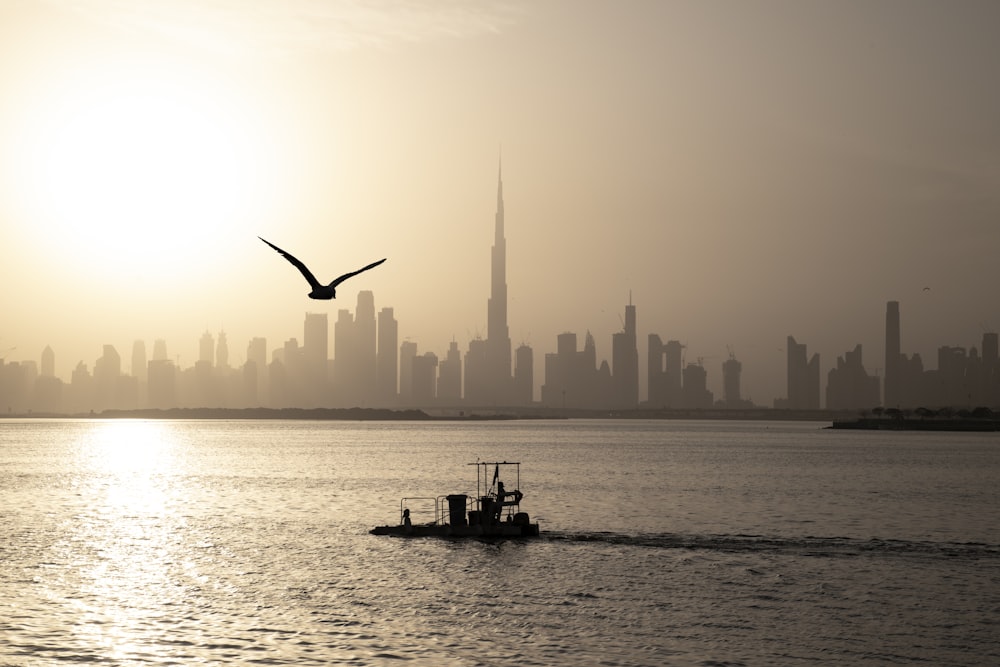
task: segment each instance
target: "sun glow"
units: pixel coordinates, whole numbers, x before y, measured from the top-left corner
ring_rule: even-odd
[[[165,270],[207,243],[224,239],[252,216],[268,209],[270,188],[265,173],[272,163],[265,142],[237,98],[195,72],[157,62],[113,62],[85,68],[50,86],[37,98],[20,145],[21,190],[27,217],[49,242],[91,266],[101,266],[117,272],[123,269]]]

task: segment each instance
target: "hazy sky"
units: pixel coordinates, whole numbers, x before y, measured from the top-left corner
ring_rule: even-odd
[[[498,161],[502,150],[508,248],[509,325],[514,346],[526,341],[535,349],[537,381],[560,332],[594,333],[600,359],[607,359],[629,295],[637,306],[642,368],[649,332],[687,344],[687,361],[703,358],[711,389],[721,396],[721,365],[730,348],[743,363],[743,395],[762,405],[785,393],[785,339],[789,334],[821,355],[823,379],[837,357],[861,342],[868,371],[881,374],[885,301],[901,301],[902,347],[935,368],[938,345],[978,346],[983,332],[1000,328],[997,252],[1000,247],[1000,3],[993,1],[585,2],[410,2],[291,0],[0,0],[0,358],[38,360],[45,344],[53,346],[61,378],[82,359],[91,369],[104,343],[115,344],[127,368],[133,339],[164,338],[183,367],[194,363],[201,332],[227,332],[232,363],[242,363],[249,338],[265,335],[271,349],[301,334],[305,312],[329,312],[331,331],[339,308],[355,309],[358,290],[374,290],[376,308],[394,307],[402,338],[442,357],[450,341],[485,336]],[[258,234],[295,254],[326,280],[385,256],[389,262],[342,285],[337,302],[311,302],[301,275],[257,239]]]

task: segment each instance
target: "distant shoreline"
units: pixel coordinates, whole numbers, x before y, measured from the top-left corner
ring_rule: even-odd
[[[113,409],[96,412],[68,414],[35,412],[2,414],[0,418],[103,419],[222,420],[317,420],[382,421],[475,421],[498,420],[585,419],[710,420],[783,421],[812,421],[827,422],[840,418],[856,417],[858,413],[817,410],[737,409],[643,409],[621,410],[599,409],[561,409],[538,407],[498,407],[403,409],[377,408],[259,408],[217,408]]]
[[[975,418],[919,418],[905,417],[901,418],[883,417],[863,417],[850,420],[834,420],[831,429],[860,430],[905,431],[956,432],[991,432],[1000,431],[1000,419],[991,417]]]
[[[919,417],[892,415],[859,416],[857,411],[754,409],[729,410],[637,409],[632,410],[556,409],[538,407],[401,409],[352,407],[348,408],[189,408],[114,410],[76,414],[32,413],[9,413],[0,415],[0,419],[132,419],[159,420],[214,420],[389,421],[505,421],[528,420],[605,419],[756,421],[794,421],[829,422],[827,429],[885,431],[982,432],[1000,431],[1000,419],[992,415],[981,417]]]

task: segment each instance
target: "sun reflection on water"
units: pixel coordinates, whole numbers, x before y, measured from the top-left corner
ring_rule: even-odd
[[[168,498],[164,491],[164,479],[175,473],[174,449],[167,426],[156,422],[135,421],[109,422],[103,429],[98,443],[100,454],[107,472],[115,480],[107,488],[107,503],[110,508],[146,514],[164,511]]]
[[[154,421],[132,420],[107,420],[93,423],[93,428],[87,434],[84,444],[90,448],[93,463],[102,463],[110,473],[145,472],[153,470],[160,463],[164,463],[169,456],[172,437],[168,424]]]
[[[82,508],[75,518],[74,536],[79,594],[75,632],[92,654],[104,660],[121,661],[155,653],[158,647],[148,645],[152,629],[163,623],[163,609],[177,602],[185,588],[183,581],[187,561],[185,531],[182,446],[171,424],[153,421],[113,420],[94,422],[78,442],[77,452],[86,483],[80,490]]]

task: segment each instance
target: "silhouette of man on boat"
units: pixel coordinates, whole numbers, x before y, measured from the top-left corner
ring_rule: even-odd
[[[502,481],[497,481],[497,487],[496,498],[493,504],[493,515],[494,521],[499,522],[504,508],[508,506],[518,506],[524,494],[518,490],[510,492],[506,492]],[[510,500],[506,499],[510,496]]]

